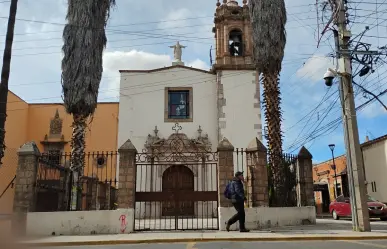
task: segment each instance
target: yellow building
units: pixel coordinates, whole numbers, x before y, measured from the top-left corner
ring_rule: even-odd
[[[17,151],[25,142],[34,141],[37,145],[40,151],[46,153],[54,151],[66,152],[67,153],[71,151],[70,143],[72,131],[72,117],[66,113],[63,105],[59,103],[32,104],[25,101],[9,90],[7,108],[6,135],[5,141],[6,149],[3,164],[0,169],[0,195],[4,194],[0,199],[0,216],[12,213],[14,191],[11,183],[15,175],[17,164]],[[118,102],[112,102],[108,103],[99,103],[86,135],[86,152],[113,152],[117,151],[118,118],[118,110],[119,106]]]

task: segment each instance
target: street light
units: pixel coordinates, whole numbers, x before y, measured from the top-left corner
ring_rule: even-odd
[[[332,164],[331,167],[334,170],[335,184],[334,190],[335,198],[339,197],[337,195],[337,172],[335,162],[334,154],[335,144],[330,144],[328,145],[332,153],[333,166]]]

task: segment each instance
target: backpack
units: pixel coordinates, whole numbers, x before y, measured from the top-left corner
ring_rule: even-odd
[[[224,193],[225,198],[230,199],[232,198],[231,183],[230,181],[226,186]]]

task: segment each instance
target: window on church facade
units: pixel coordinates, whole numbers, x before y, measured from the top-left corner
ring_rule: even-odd
[[[174,121],[183,122],[192,122],[192,88],[167,88],[165,93],[166,103],[165,110],[166,108],[165,117],[165,121],[168,122],[176,122]]]

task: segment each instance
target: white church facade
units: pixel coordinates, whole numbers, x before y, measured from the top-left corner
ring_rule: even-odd
[[[259,77],[252,62],[252,48],[251,29],[247,7],[245,3],[240,7],[236,1],[230,1],[226,4],[217,4],[213,31],[215,35],[216,51],[216,59],[210,71],[185,66],[182,60],[182,49],[186,50],[190,49],[178,43],[173,47],[175,60],[171,66],[146,70],[121,69],[119,117],[118,148],[129,139],[140,153],[158,149],[160,145],[166,147],[161,149],[166,153],[174,154],[179,148],[171,146],[178,140],[188,153],[201,149],[216,152],[219,141],[226,137],[236,148],[246,148],[253,139],[257,138],[262,141],[262,130]],[[196,161],[190,157],[187,163],[186,157],[181,160],[165,160],[158,158],[151,162],[145,160],[142,167],[137,168],[137,179],[136,183],[138,192],[164,192],[168,187],[183,188],[191,188],[195,191],[215,191],[217,187],[216,180],[216,167],[210,162]],[[211,202],[202,202],[193,207],[187,201],[181,215],[208,216],[210,211],[217,216],[217,205]],[[168,216],[168,207],[162,207],[162,204],[149,206],[145,202],[136,206],[136,218]],[[183,179],[176,185],[168,185],[166,181],[174,181],[174,175]]]

